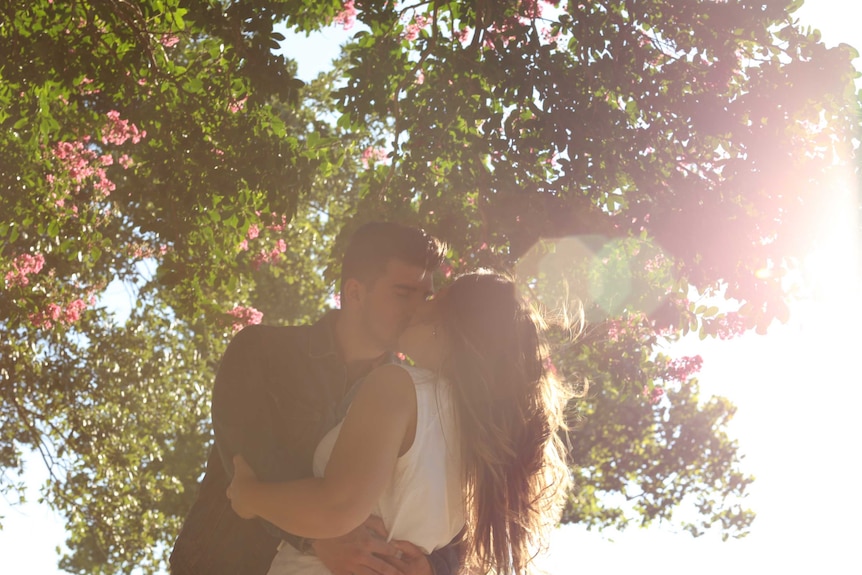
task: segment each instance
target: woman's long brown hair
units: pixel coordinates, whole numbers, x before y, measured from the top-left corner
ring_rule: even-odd
[[[524,574],[546,529],[558,521],[559,506],[569,484],[569,472],[565,464],[564,451],[558,432],[564,424],[563,413],[568,396],[549,368],[546,346],[543,341],[544,322],[518,294],[514,283],[506,277],[492,273],[474,273],[458,278],[440,299],[441,325],[451,347],[442,369],[451,382],[459,428],[467,506],[466,547],[469,567],[481,573]]]

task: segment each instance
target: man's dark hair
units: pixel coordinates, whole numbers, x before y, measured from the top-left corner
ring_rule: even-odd
[[[393,222],[371,222],[363,225],[354,232],[346,249],[342,263],[341,280],[342,289],[347,279],[354,278],[369,286],[385,273],[389,261],[395,259],[407,264],[422,268],[432,274],[442,263],[447,248],[445,244],[421,229]]]

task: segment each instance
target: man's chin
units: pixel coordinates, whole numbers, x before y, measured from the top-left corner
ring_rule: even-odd
[[[396,354],[401,352],[401,347],[398,341],[395,341],[385,347],[385,348],[388,354],[389,353]]]

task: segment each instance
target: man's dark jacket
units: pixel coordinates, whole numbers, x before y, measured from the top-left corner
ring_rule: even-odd
[[[261,520],[243,520],[234,513],[226,496],[234,454],[241,453],[263,481],[286,481],[312,476],[312,457],[319,441],[344,415],[358,379],[348,380],[348,372],[336,345],[333,326],[337,312],[332,312],[313,325],[285,327],[249,326],[236,335],[229,345],[219,366],[213,392],[212,415],[215,441],[197,499],[187,517],[170,557],[171,575],[262,575],[266,573],[282,537],[296,544],[298,539]],[[437,575],[454,575],[458,567],[458,552],[451,544],[428,557]]]

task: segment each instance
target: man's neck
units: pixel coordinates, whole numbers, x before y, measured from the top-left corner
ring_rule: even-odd
[[[385,355],[387,350],[369,344],[370,338],[365,334],[360,325],[342,310],[337,316],[334,327],[335,340],[341,355],[349,370],[353,364],[361,365],[373,363]]]

